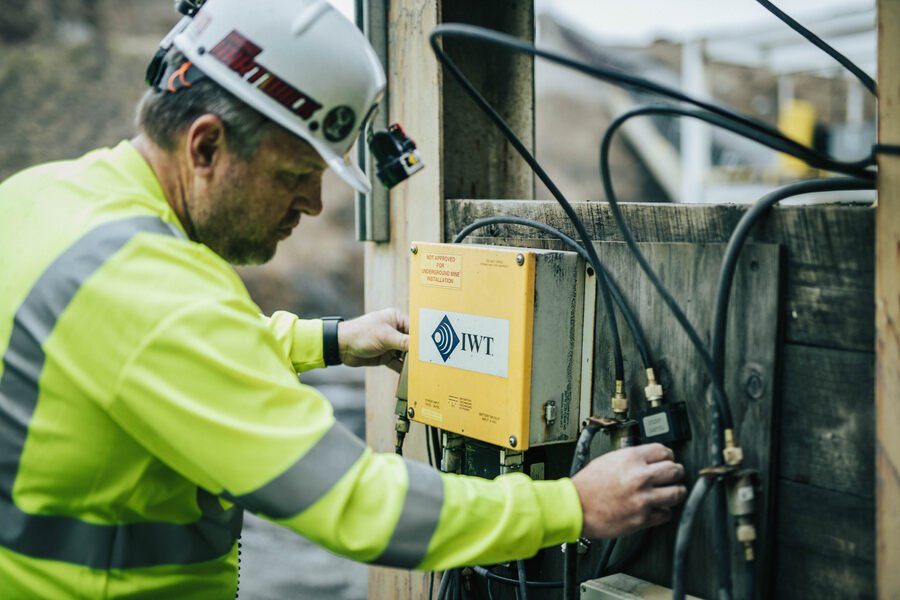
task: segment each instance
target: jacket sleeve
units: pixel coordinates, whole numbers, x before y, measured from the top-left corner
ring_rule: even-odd
[[[277,311],[270,317],[262,316],[263,321],[271,332],[284,355],[290,362],[297,374],[313,369],[324,367],[323,346],[323,328],[321,319],[301,319],[291,313],[284,311]]]
[[[493,481],[438,473],[426,466],[391,454],[377,454],[335,420],[329,402],[315,390],[300,383],[284,359],[283,347],[247,300],[235,298],[224,301],[194,304],[168,314],[133,352],[123,369],[107,411],[116,422],[160,460],[195,484],[283,525],[346,557],[389,566],[434,569],[528,557],[541,547],[577,539],[582,521],[580,502],[570,480],[535,482],[520,474],[503,476]]]

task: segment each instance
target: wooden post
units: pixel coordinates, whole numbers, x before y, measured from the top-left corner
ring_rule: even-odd
[[[877,481],[876,491],[877,565],[878,598],[900,598],[900,467],[900,353],[900,156],[881,154],[878,158],[878,205],[876,223],[876,425],[877,446],[876,457]],[[879,143],[900,145],[900,3],[895,0],[878,0],[879,57]]]
[[[405,311],[408,303],[408,249],[412,240],[440,241],[442,236],[441,121],[441,78],[437,62],[429,47],[428,36],[439,21],[440,3],[433,0],[368,0],[382,11],[385,2],[389,2],[387,21],[388,107],[390,121],[400,123],[417,144],[427,168],[394,189],[390,195],[390,240],[385,243],[367,243],[365,261],[365,303],[367,312],[392,305]],[[368,369],[366,380],[366,421],[367,441],[376,451],[391,452],[394,446],[394,397],[398,377],[386,369]],[[427,575],[394,569],[371,568],[368,598],[372,600],[402,600],[427,597]],[[404,455],[417,460],[426,461],[423,427],[414,425],[404,444]]]
[[[432,0],[366,0],[373,15],[386,9],[389,121],[400,123],[417,144],[427,167],[391,192],[390,241],[366,244],[366,311],[392,306],[407,310],[409,245],[413,241],[443,241],[443,198],[475,193],[480,197],[533,197],[533,178],[527,166],[514,153],[455,86],[445,92],[441,71],[429,45],[428,36],[441,20],[460,20],[501,30],[531,40],[534,26],[533,4],[506,0],[487,3],[453,0],[453,5]],[[454,57],[477,84],[488,85],[487,94],[530,147],[534,145],[532,62],[499,50],[473,52],[459,42],[451,50],[461,51]],[[398,377],[385,369],[370,369],[366,381],[366,420],[368,444],[377,451],[392,452],[394,444],[394,395]],[[369,579],[369,599],[399,600],[427,598],[428,574],[372,567]],[[404,455],[426,462],[424,428],[414,424],[404,446]]]

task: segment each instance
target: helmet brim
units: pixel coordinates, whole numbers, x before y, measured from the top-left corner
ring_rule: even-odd
[[[358,192],[367,195],[372,193],[372,187],[368,177],[348,156],[343,157],[335,155],[326,158],[326,162],[331,170],[335,172],[342,180]]]

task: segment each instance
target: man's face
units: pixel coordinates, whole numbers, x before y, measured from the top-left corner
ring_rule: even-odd
[[[260,143],[257,154],[249,161],[240,160],[225,149],[212,180],[195,191],[189,210],[196,240],[203,243],[232,264],[244,265],[265,263],[273,257],[278,243],[289,236],[303,214],[314,216],[321,212],[321,177],[327,165],[307,143],[279,128],[274,128]]]

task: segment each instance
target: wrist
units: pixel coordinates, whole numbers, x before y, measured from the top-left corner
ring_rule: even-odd
[[[322,317],[322,325],[323,359],[325,366],[331,366],[341,364],[340,348],[338,337],[338,329],[343,317],[331,316],[329,317]]]

